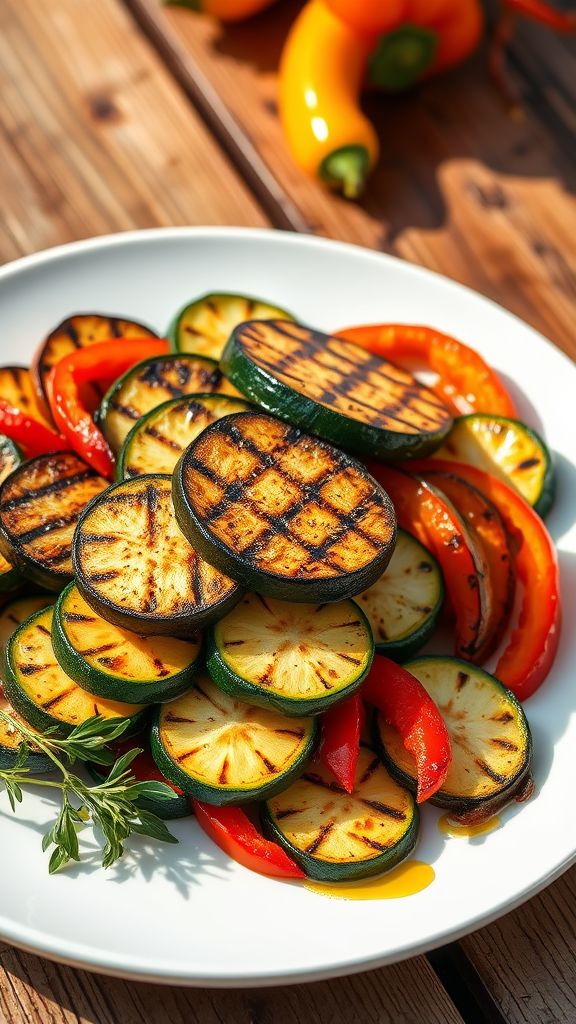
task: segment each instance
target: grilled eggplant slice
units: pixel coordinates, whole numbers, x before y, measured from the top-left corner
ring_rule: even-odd
[[[259,706],[271,706],[288,715],[318,715],[357,689],[371,666],[374,647],[370,625],[356,603],[350,600],[332,604],[314,605],[290,603],[256,595],[246,595],[240,603],[211,629],[208,640],[208,668],[213,680],[229,694]]]
[[[451,814],[463,823],[472,824],[485,820],[512,800],[525,799],[532,792],[532,744],[530,730],[524,711],[514,696],[495,677],[465,661],[448,657],[422,657],[406,664],[406,668],[419,679],[439,708],[449,731],[452,745],[452,760],[445,783],[430,802],[450,810]],[[415,791],[417,786],[415,762],[411,754],[406,751],[398,734],[376,713],[375,718],[375,737],[380,751],[390,771],[400,783]]]
[[[543,518],[550,510],[554,501],[555,487],[555,477],[551,453],[538,433],[520,421],[499,416],[477,413],[455,419],[452,429],[441,448],[436,454],[438,458],[467,463],[493,474],[514,487]]]
[[[367,588],[381,575],[391,556],[395,541],[395,513],[386,493],[359,463],[329,445],[266,415],[251,412],[231,415],[207,427],[185,452],[177,465],[173,479],[174,504],[179,526],[204,558],[249,588],[279,599],[312,603],[345,599]]]
[[[61,452],[38,456],[22,464],[7,477],[0,488],[0,550],[6,559],[28,579],[40,586],[59,591],[72,577],[71,547],[73,534],[80,515],[90,501],[108,487],[108,481],[99,476],[72,452]]]
[[[34,614],[19,627],[8,642],[5,660],[5,692],[10,702],[26,722],[39,731],[56,726],[59,735],[66,735],[79,724],[95,715],[101,715],[106,718],[131,718],[130,734],[136,732],[144,723],[146,710],[136,705],[101,699],[90,694],[77,685],[64,671],[56,659],[51,640],[53,606]]]
[[[90,607],[109,622],[142,635],[165,635],[189,638],[190,634],[229,611],[242,594],[237,584],[203,561],[178,528],[171,501],[171,477],[162,475],[148,475],[115,484],[96,499],[81,517],[75,536],[73,558],[78,587]]]
[[[130,369],[115,382],[103,398],[98,414],[98,422],[110,446],[115,453],[119,451],[127,435],[137,421],[148,412],[167,401],[187,394],[215,392],[237,394],[236,390],[224,378],[215,361],[199,356],[172,354],[152,357],[143,361]]]
[[[369,589],[355,599],[367,617],[371,627],[377,651],[399,662],[414,656],[433,634],[443,603],[444,587],[441,570],[436,560],[425,547],[410,534],[402,530],[398,530],[396,546],[387,570]]]
[[[207,676],[201,679],[194,689],[169,704],[160,707],[151,733],[151,747],[154,758],[161,772],[190,796],[216,805],[235,804],[261,799],[288,786],[303,769],[312,754],[317,732],[315,718],[286,718],[274,709],[257,708],[233,699],[218,689]]]
[[[130,478],[149,473],[172,473],[179,458],[191,442],[211,423],[225,416],[250,409],[251,405],[244,400],[218,394],[196,394],[171,400],[159,406],[140,419],[129,432],[119,453],[117,464],[117,479]]]
[[[120,338],[157,338],[156,332],[138,322],[119,317],[92,313],[80,313],[67,318],[55,327],[41,344],[33,361],[31,370],[37,393],[41,398],[45,398],[47,378],[52,368],[66,355],[79,348]],[[98,402],[97,392],[94,392],[95,398],[94,405]]]
[[[241,324],[232,334],[223,353],[220,365],[226,375],[245,396],[284,420],[362,456],[374,456],[386,459],[403,458],[429,453],[439,446],[452,425],[452,417],[439,398],[407,372],[343,339],[316,331],[298,324],[276,320]]]
[[[169,701],[189,689],[199,671],[201,642],[199,634],[191,634],[187,640],[158,636],[141,636],[113,625],[94,612],[73,582],[61,594],[55,606],[52,640],[55,654],[62,667],[72,679],[89,692],[108,699],[140,704]]]
[[[22,741],[22,736],[17,730],[0,718],[0,769],[9,769],[15,766]],[[39,749],[30,747],[28,755],[22,767],[26,771],[35,774],[41,774],[53,770],[54,765],[50,758]],[[10,704],[0,686],[0,711],[5,713],[18,723],[27,724],[22,717]]]
[[[50,606],[53,601],[53,595],[45,594],[18,598],[5,605],[0,611],[0,664],[3,657],[8,641],[20,624],[27,620],[34,613]]]
[[[357,764],[355,788],[351,794],[346,793],[318,761],[289,788],[265,803],[262,808],[262,824],[267,835],[282,846],[300,865],[310,878],[334,882],[363,878],[387,871],[406,858],[415,846],[418,833],[419,813],[412,794],[393,779],[372,749],[362,743]]]
[[[211,293],[203,296],[186,305],[175,317],[167,333],[173,349],[178,352],[189,352],[219,360],[225,345],[233,329],[243,322],[249,320],[261,320],[273,318],[292,320],[292,316],[284,310],[265,301],[237,294],[223,293]]]
[[[38,396],[33,375],[28,367],[16,365],[0,366],[0,397],[9,404],[38,421],[51,425],[51,419],[47,412],[44,401]]]

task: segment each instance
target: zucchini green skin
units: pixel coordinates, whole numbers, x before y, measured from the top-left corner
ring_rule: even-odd
[[[9,438],[6,435],[0,434],[0,482],[15,468],[24,461],[24,457],[18,446]],[[6,463],[11,467],[6,471]]]
[[[192,815],[190,800],[184,795],[176,794],[172,800],[157,800],[141,797],[135,801],[138,807],[166,821],[181,819]],[[102,770],[102,766],[88,763],[85,768],[96,783],[104,782],[108,776]]]
[[[221,358],[220,367],[223,373],[238,390],[250,400],[272,415],[327,441],[346,451],[362,457],[371,456],[388,461],[427,456],[439,447],[451,428],[452,420],[447,420],[445,429],[430,435],[423,432],[412,434],[396,432],[373,426],[345,416],[294,390],[254,363],[242,350],[236,339],[237,328],[230,337]]]
[[[26,581],[20,572],[16,567],[12,566],[5,572],[0,574],[0,593],[10,593],[16,590],[23,585]]]
[[[295,319],[291,313],[260,298],[234,293],[219,292],[205,294],[190,302],[180,309],[171,322],[167,332],[167,336],[172,350],[178,353],[189,350],[182,347],[180,341],[180,328],[182,321],[190,309],[211,300],[241,299],[256,305],[266,305],[276,310],[278,318],[291,320]]]
[[[197,659],[179,673],[170,677],[169,683],[161,679],[151,679],[136,683],[99,670],[87,662],[71,643],[66,633],[62,617],[63,606],[70,589],[76,585],[72,582],[60,595],[56,603],[52,625],[52,644],[56,658],[66,673],[86,691],[100,697],[127,703],[142,704],[152,704],[173,699],[182,694],[192,686],[202,666],[201,647]]]
[[[525,761],[521,769],[509,782],[507,786],[496,794],[481,798],[461,798],[440,790],[429,799],[430,804],[448,810],[456,817],[463,818],[472,814],[483,820],[490,817],[507,804],[530,783],[532,775],[533,751],[532,736],[521,705],[512,693],[490,674],[463,660],[447,656],[442,660],[461,666],[464,673],[479,672],[490,677],[495,687],[503,691],[519,712],[525,724],[526,754]],[[408,774],[393,761],[382,742],[378,726],[379,714],[375,709],[372,719],[372,732],[374,744],[381,759],[392,776],[404,787],[414,793],[418,790],[416,778]],[[439,660],[434,656],[420,656],[416,661]],[[410,663],[404,666],[410,671]]]
[[[310,879],[325,882],[341,882],[357,880],[377,875],[389,871],[408,857],[417,843],[420,817],[418,806],[414,803],[410,826],[400,842],[396,843],[390,851],[385,851],[381,856],[365,861],[353,863],[337,863],[325,862],[300,850],[289,841],[278,825],[266,803],[260,805],[260,818],[263,831],[266,837],[279,844],[299,865]]]
[[[316,721],[299,759],[285,773],[268,783],[256,788],[244,789],[222,788],[193,779],[180,768],[167,753],[161,741],[159,724],[160,710],[159,708],[153,721],[150,737],[150,746],[152,755],[159,769],[164,776],[180,788],[187,796],[216,806],[235,805],[259,801],[283,791],[300,775],[313,755],[318,735],[318,727]]]
[[[31,751],[23,765],[22,770],[34,775],[43,774],[53,771],[55,766],[48,756],[39,752]],[[0,744],[0,770],[12,769],[15,766],[17,758],[17,751]]]
[[[223,658],[217,644],[213,626],[207,636],[207,645],[206,662],[209,673],[214,682],[226,693],[247,703],[263,707],[273,707],[288,716],[315,716],[324,713],[329,707],[358,690],[370,670],[374,655],[374,643],[369,623],[361,608],[357,606],[359,616],[365,624],[367,637],[370,641],[370,652],[366,668],[353,682],[346,687],[338,690],[332,696],[328,690],[325,695],[314,698],[298,699],[284,697],[272,691],[266,691],[262,687],[243,678],[233,671]]]

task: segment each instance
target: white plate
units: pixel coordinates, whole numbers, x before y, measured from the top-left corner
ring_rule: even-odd
[[[0,877],[3,881],[0,909],[0,936],[17,945],[69,963],[120,975],[200,985],[258,985],[314,979],[363,970],[416,954],[477,928],[516,906],[558,876],[576,859],[576,817],[573,812],[576,633],[568,622],[553,675],[526,707],[534,735],[537,794],[528,804],[507,811],[502,829],[470,841],[440,835],[435,809],[425,808],[417,857],[432,864],[437,877],[428,889],[410,898],[368,902],[333,900],[248,872],[230,861],[204,837],[192,819],[175,823],[179,847],[137,844],[119,866],[105,873],[92,861],[50,878],[40,847],[41,833],[55,811],[48,799],[27,793],[15,817],[0,795]],[[549,523],[561,553],[564,606],[571,612],[576,603],[576,476],[573,466],[576,445],[573,416],[576,369],[562,354],[515,317],[460,286],[392,258],[342,244],[296,235],[235,229],[170,229],[121,235],[71,245],[21,260],[0,270],[1,361],[26,361],[45,332],[72,311],[97,310],[131,316],[163,330],[178,307],[205,291],[230,290],[259,295],[288,308],[308,322],[327,329],[365,321],[405,321],[432,324],[476,346],[514,385],[522,414],[535,425],[543,424],[549,444],[558,453],[559,495]]]

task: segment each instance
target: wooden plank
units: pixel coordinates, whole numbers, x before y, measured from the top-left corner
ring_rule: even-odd
[[[211,223],[266,224],[266,216],[123,7],[112,0],[59,0],[57,4],[25,0],[1,0],[0,17],[0,260],[80,237],[133,228],[169,224]]]
[[[347,979],[301,986],[256,990],[203,990],[156,986],[113,979],[105,979],[30,956],[16,950],[0,951],[0,1020],[9,1024],[149,1024],[169,1021],[173,1024],[221,1024],[228,1021],[237,1024],[306,1024],[312,1020],[322,1024],[347,1024],[354,1020],[365,1024],[422,1024],[424,1006],[426,1024],[462,1024],[462,1019],[424,958]]]
[[[360,206],[334,197],[298,171],[285,148],[276,113],[276,69],[283,38],[299,2],[285,2],[247,23],[224,27],[191,12],[171,7],[162,9],[156,0],[125,0],[185,88],[192,95],[232,154],[242,148],[245,160],[251,153],[273,173],[286,198],[299,209],[298,229],[304,221],[309,230],[393,252],[412,261],[441,271],[500,301],[567,348],[573,343],[573,326],[576,309],[576,262],[572,242],[576,232],[576,207],[567,192],[576,184],[576,172],[555,138],[528,109],[521,119],[512,119],[488,83],[482,57],[444,79],[429,84],[415,96],[396,99],[373,98],[368,105],[384,139],[382,164]],[[274,203],[264,181],[261,186],[270,211]],[[220,115],[224,105],[227,111],[225,123]]]
[[[571,1022],[576,1020],[576,868],[572,868],[555,884],[513,913],[463,940],[461,945],[475,970],[479,972],[497,1002],[507,1024],[551,1024],[555,1022]]]

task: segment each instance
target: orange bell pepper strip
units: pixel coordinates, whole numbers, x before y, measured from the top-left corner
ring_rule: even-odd
[[[307,875],[285,852],[278,844],[266,839],[261,835],[241,808],[229,806],[218,807],[193,799],[192,806],[198,822],[205,833],[231,858],[250,870],[267,876],[291,879],[304,879]]]
[[[164,0],[165,6],[177,6],[207,14],[221,21],[228,22],[239,21],[252,16],[269,7],[276,0]]]
[[[501,480],[479,469],[468,465],[440,460],[423,460],[416,464],[417,471],[425,473],[437,469],[456,474],[482,491],[497,508],[516,547],[515,560],[516,575],[523,589],[518,621],[509,636],[507,644],[496,665],[495,674],[522,702],[539,688],[551,669],[558,649],[561,627],[561,610],[559,569],[557,555],[553,542],[542,520],[517,492]]]
[[[449,733],[438,708],[420,681],[403,667],[384,657],[376,655],[371,670],[361,689],[363,698],[379,710],[388,724],[398,731],[405,747],[415,758],[417,770],[417,802],[421,803],[433,796],[442,786],[448,773],[452,755]]]
[[[320,759],[347,793],[353,793],[361,734],[364,722],[363,702],[360,693],[356,692],[349,697],[337,703],[323,714],[321,721],[321,741],[318,755]]]
[[[388,466],[370,462],[367,468],[390,496],[394,505],[399,526],[411,533],[434,554],[442,569],[446,590],[456,618],[455,654],[469,661],[477,661],[488,643],[493,597],[485,582],[486,567],[484,555],[476,547],[465,524],[445,498],[422,480]]]
[[[429,327],[403,324],[375,324],[349,328],[335,332],[340,336],[375,354],[386,358],[402,367],[413,368],[415,364],[438,374],[438,381],[430,387],[455,415],[462,415],[477,412],[482,412],[514,418],[519,418],[514,402],[497,374],[475,350],[451,336]]]
[[[94,422],[90,411],[83,402],[82,391],[86,384],[98,383],[105,387],[109,386],[120,376],[134,365],[149,357],[166,353],[168,349],[168,341],[161,339],[123,339],[121,345],[102,342],[66,355],[50,372],[48,392],[54,421],[68,442],[68,446],[78,453],[97,473],[108,479],[114,479],[114,457],[105,438]]]

